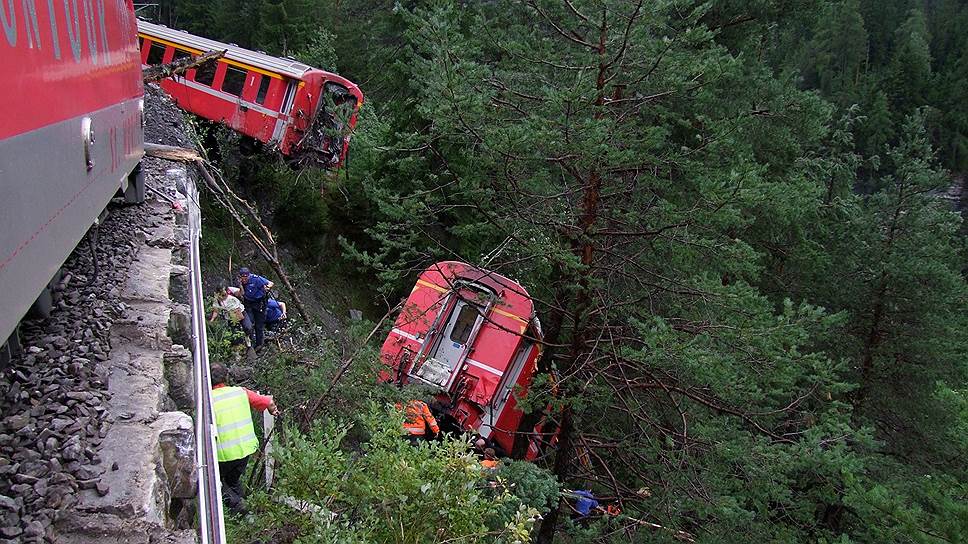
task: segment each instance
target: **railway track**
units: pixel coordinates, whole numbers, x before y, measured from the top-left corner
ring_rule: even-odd
[[[62,277],[53,292],[53,311],[48,319],[26,321],[20,326],[24,352],[0,369],[0,544],[56,542],[79,544],[108,541],[224,544],[225,538],[211,404],[199,244],[202,233],[197,190],[183,165],[149,158],[143,163],[152,185],[150,199],[138,206],[111,206],[106,219],[80,243],[64,266]],[[180,146],[191,145],[180,126],[181,113],[157,94],[148,97],[148,132],[152,140]]]

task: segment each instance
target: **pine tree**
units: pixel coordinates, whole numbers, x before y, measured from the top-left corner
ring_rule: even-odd
[[[836,444],[838,456],[848,456],[841,441],[852,435],[843,403],[828,401],[844,394],[837,364],[801,345],[833,324],[818,309],[788,302],[778,309],[752,286],[762,271],[756,247],[766,231],[783,231],[767,218],[787,216],[822,191],[803,177],[798,157],[825,134],[828,108],[812,94],[796,91],[792,80],[777,81],[767,66],[717,44],[715,30],[729,23],[702,9],[684,12],[674,4],[503,3],[460,12],[446,4],[415,10],[410,22],[412,85],[419,97],[414,106],[430,126],[410,147],[422,154],[397,160],[434,169],[435,176],[400,178],[422,189],[397,198],[380,204],[389,220],[370,229],[382,249],[363,258],[390,271],[406,270],[421,252],[437,255],[447,246],[467,261],[508,239],[507,249],[489,264],[532,287],[546,331],[545,364],[558,370],[555,418],[560,428],[553,472],[563,480],[590,479],[621,501],[628,512],[670,527],[769,540],[797,534],[787,525],[745,523],[750,515],[781,496],[782,487],[741,493],[735,481],[713,476],[721,465],[735,463],[746,476],[760,480],[773,473],[798,478],[792,451]],[[819,492],[787,502],[804,525],[815,523],[815,511],[840,504]],[[711,505],[681,499],[697,478],[715,494]],[[843,469],[833,458],[819,459],[827,478],[841,478]],[[554,511],[543,524],[539,541],[550,541],[557,527]],[[586,466],[573,463],[580,452],[592,461]],[[642,490],[662,487],[654,502]],[[680,503],[663,511],[653,505]]]
[[[945,172],[938,167],[925,131],[923,114],[908,116],[900,142],[886,154],[889,174],[882,181],[882,190],[864,199],[855,198],[849,220],[835,244],[841,267],[832,277],[837,290],[837,302],[851,313],[847,351],[855,361],[858,374],[857,406],[877,415],[890,413],[889,424],[878,428],[898,435],[891,437],[890,443],[911,453],[931,443],[923,423],[916,423],[924,409],[930,410],[930,398],[938,380],[962,381],[965,368],[962,353],[964,339],[957,329],[963,318],[967,291],[960,273],[963,245],[957,234],[961,219],[936,195],[951,183]]]
[[[907,18],[896,31],[894,51],[888,69],[886,82],[894,110],[904,115],[912,113],[914,109],[926,104],[932,81],[930,42],[925,15],[920,9],[912,9]]]
[[[820,24],[811,47],[813,54],[810,67],[816,72],[817,86],[824,94],[842,106],[846,106],[856,101],[857,92],[867,68],[868,45],[867,34],[857,0],[851,0],[827,5],[822,12]]]

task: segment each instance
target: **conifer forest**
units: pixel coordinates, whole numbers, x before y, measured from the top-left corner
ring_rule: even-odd
[[[345,167],[337,173],[291,168],[271,153],[240,153],[232,134],[198,121],[210,158],[272,230],[310,315],[254,365],[248,385],[274,393],[284,416],[273,438],[277,482],[264,490],[250,477],[246,514],[229,518],[233,542],[558,543],[681,542],[968,543],[968,133],[968,2],[961,0],[356,0],[163,0],[138,15],[181,30],[300,61],[351,78],[366,95]],[[518,401],[532,427],[542,418],[555,420],[557,445],[531,462],[519,451],[507,452],[496,477],[483,477],[460,435],[413,447],[401,439],[394,403],[416,394],[378,383],[380,346],[394,320],[393,309],[429,264],[450,259],[488,268],[518,282],[530,292],[544,334],[535,382]],[[205,274],[226,276],[242,264],[273,272],[253,258],[229,216],[210,203],[205,210]],[[572,490],[589,489],[609,514],[576,517]],[[213,359],[239,357],[212,324]],[[363,320],[343,319],[349,309],[361,310]],[[295,509],[282,495],[315,506]]]

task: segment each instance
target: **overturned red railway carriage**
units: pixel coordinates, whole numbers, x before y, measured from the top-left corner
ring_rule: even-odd
[[[312,164],[338,169],[346,160],[351,135],[364,99],[357,85],[338,75],[311,67],[288,58],[279,58],[139,20],[138,24],[142,65],[159,65],[211,51],[227,51],[222,59],[188,70],[185,75],[164,79],[160,85],[181,108],[212,121],[223,123],[240,133],[267,144],[278,146],[281,153],[302,164]]]
[[[381,378],[400,384],[418,383],[434,388],[447,413],[462,429],[479,433],[510,453],[523,414],[517,407],[516,395],[526,391],[531,382],[541,350],[542,333],[531,298],[521,285],[503,276],[462,263],[450,261],[433,264],[421,274],[382,348],[381,357],[386,367]]]

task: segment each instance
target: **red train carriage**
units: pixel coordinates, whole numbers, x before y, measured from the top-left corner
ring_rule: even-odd
[[[49,307],[48,283],[112,197],[121,190],[129,202],[144,200],[144,184],[137,168],[143,152],[142,111],[143,88],[136,36],[136,21],[131,0],[90,0],[83,2],[0,2],[0,119],[0,309],[0,346],[31,306]]]
[[[438,390],[438,398],[461,428],[480,433],[510,453],[523,413],[516,408],[515,394],[526,391],[530,384],[541,349],[541,330],[531,298],[522,286],[506,277],[459,262],[442,262],[433,265],[422,273],[382,347],[381,356],[386,366],[381,378],[398,383],[421,383]]]
[[[357,85],[338,75],[317,69],[290,59],[275,57],[143,21],[138,21],[142,64],[147,65],[166,64],[176,60],[210,51],[228,51],[222,59],[191,70],[184,75],[163,80],[161,86],[181,108],[208,119],[223,123],[243,134],[265,143],[277,145],[281,153],[301,163],[312,163],[335,169],[345,162],[351,134],[364,98]]]

